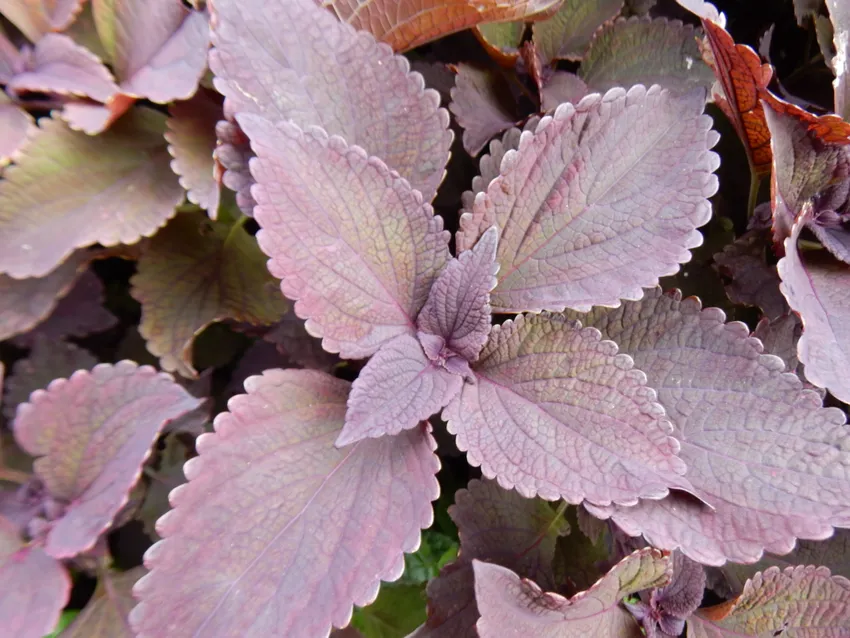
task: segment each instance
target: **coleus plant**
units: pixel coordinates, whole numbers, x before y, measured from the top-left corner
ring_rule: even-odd
[[[30,353],[12,366],[5,401],[16,445],[37,459],[32,472],[5,464],[0,478],[23,485],[0,498],[3,540],[0,620],[18,636],[42,636],[54,627],[78,572],[97,575],[97,591],[66,633],[123,635],[296,636],[634,636],[847,635],[850,619],[845,528],[850,527],[850,445],[845,417],[847,345],[838,318],[845,317],[849,125],[834,115],[815,117],[770,93],[771,67],[725,32],[723,16],[707,3],[682,1],[701,20],[701,29],[609,1],[426,2],[415,11],[392,1],[212,0],[205,9],[162,0],[148,13],[139,1],[82,3],[0,4],[21,34],[8,40],[6,171],[0,187],[2,335]],[[764,310],[756,330],[659,283],[689,261],[710,221],[720,162],[706,104],[714,73],[713,99],[734,123],[755,177],[772,174],[771,208],[715,259],[735,301]],[[436,214],[453,139],[448,112],[400,52],[472,26],[515,85],[531,81],[540,94],[500,120],[492,68],[478,73],[458,64],[451,109],[473,154],[496,134],[456,218]],[[128,322],[104,311],[93,260],[137,260],[129,291],[142,313]],[[436,476],[456,447],[483,476],[457,491],[440,528],[457,530],[461,553],[430,531],[441,486]],[[86,336],[131,325],[113,361],[140,341],[163,369],[184,376],[186,382],[129,361],[99,365]],[[235,369],[223,340],[219,362],[200,366],[202,332],[215,322],[256,340]],[[158,541],[145,553],[145,567],[120,572],[112,548],[127,521],[139,521]],[[235,394],[207,433],[205,401]],[[838,59],[835,105],[847,79]],[[428,616],[415,611],[427,581]],[[844,19],[830,4],[838,44]],[[209,42],[212,85],[202,80]],[[578,76],[562,67],[560,59],[580,61]],[[703,604],[707,583],[723,597]]]

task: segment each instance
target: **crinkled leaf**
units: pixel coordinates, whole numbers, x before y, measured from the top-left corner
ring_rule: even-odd
[[[70,130],[65,124],[54,119],[41,118],[40,128],[20,154],[17,164],[6,169],[0,189],[0,271],[16,278],[44,276],[62,263],[74,249],[96,243],[110,246],[122,243],[130,244],[152,234],[172,216],[184,193],[170,167],[167,147],[164,139],[165,117],[151,109],[136,108],[123,117],[104,134],[94,137]]]
[[[63,514],[51,524],[45,540],[45,552],[57,558],[72,557],[90,548],[127,501],[129,492],[139,478],[142,464],[149,454],[151,446],[165,425],[197,407],[201,403],[176,384],[170,376],[148,367],[139,367],[129,360],[114,364],[99,364],[90,372],[80,370],[67,379],[56,379],[46,389],[34,392],[28,402],[19,406],[14,428],[16,440],[31,455],[40,457],[34,464],[36,475],[42,480],[51,496],[67,506]]]
[[[20,30],[29,40],[36,42],[44,35],[52,31],[62,31],[72,23],[80,11],[85,0],[1,0],[0,5],[0,12]]]
[[[515,101],[500,71],[493,69],[487,69],[463,63],[454,66],[456,74],[455,86],[451,91],[452,100],[449,107],[456,118],[458,123],[464,130],[462,139],[464,148],[470,155],[475,156],[480,152],[491,138],[514,126],[517,116],[514,109]]]
[[[353,384],[349,398],[344,427],[336,441],[339,448],[366,438],[375,438],[413,428],[440,410],[459,392],[464,380],[463,376],[454,373],[427,357],[418,340],[412,336],[404,334],[383,345],[367,363]]]
[[[30,136],[34,134],[37,128],[34,124],[34,119],[25,111],[15,104],[4,94],[0,94],[0,169],[8,164],[9,162],[25,144]]]
[[[133,633],[127,621],[127,616],[135,603],[131,593],[134,583],[146,573],[143,567],[137,567],[125,572],[106,570],[100,575],[97,588],[92,598],[68,628],[61,634],[63,638],[133,638]]]
[[[835,73],[836,77],[833,83],[835,95],[835,111],[846,120],[850,120],[850,6],[845,2],[838,0],[826,0],[833,26],[833,40],[836,52],[831,65]]]
[[[211,222],[200,212],[180,214],[164,229],[155,236],[139,260],[137,273],[132,280],[132,294],[142,305],[142,316],[139,331],[146,340],[148,349],[159,357],[163,369],[178,372],[184,376],[193,377],[197,374],[192,365],[192,344],[196,335],[213,322],[230,319],[257,325],[270,325],[280,319],[287,310],[288,304],[278,290],[277,281],[266,271],[264,254],[258,248],[256,240],[244,230],[242,224],[229,225],[221,222]]]
[[[718,308],[701,309],[698,298],[682,300],[679,293],[664,295],[656,288],[641,302],[627,303],[615,310],[599,310],[584,318],[634,358],[636,367],[643,370],[675,427],[675,435],[681,442],[680,456],[688,466],[687,476],[699,497],[714,509],[676,492],[661,501],[643,501],[634,508],[586,506],[594,515],[612,518],[624,531],[632,535],[642,533],[653,546],[669,549],[681,548],[687,556],[702,563],[718,565],[726,561],[755,562],[765,549],[782,554],[793,549],[795,538],[827,538],[834,527],[850,525],[850,449],[844,414],[835,408],[822,408],[818,395],[803,389],[795,374],[784,373],[785,365],[777,356],[763,355],[760,341],[749,337],[749,328],[740,322],[725,323],[725,314]]]
[[[419,585],[392,584],[381,588],[377,599],[367,606],[354,612],[352,626],[358,628],[369,638],[404,638],[426,620],[426,607],[423,587]]]
[[[652,594],[654,610],[677,619],[687,619],[701,604],[706,583],[706,576],[704,567],[700,564],[689,559],[680,552],[675,552],[672,556],[672,566],[673,572],[671,582]]]
[[[124,94],[161,103],[190,98],[195,92],[206,65],[209,36],[208,18],[205,12],[195,11],[186,8],[183,3],[172,0],[91,0],[96,28]]]
[[[188,199],[206,210],[212,219],[216,219],[220,198],[220,180],[213,157],[217,144],[216,123],[223,118],[222,106],[209,90],[201,89],[190,100],[173,104],[169,108],[170,116],[167,122],[168,130],[165,134],[165,138],[169,143],[169,151],[174,159],[171,163],[171,167],[180,178],[180,183],[187,191]]]
[[[487,227],[495,223],[502,229],[497,258],[500,264],[499,281],[491,296],[494,311],[588,309],[593,305],[617,305],[620,299],[639,299],[644,286],[653,285],[660,276],[671,274],[690,258],[690,249],[702,244],[702,235],[695,229],[708,221],[712,212],[708,199],[718,188],[713,172],[720,160],[710,149],[719,137],[710,128],[712,118],[702,115],[705,93],[700,89],[678,97],[656,86],[648,89],[638,84],[629,90],[613,89],[604,95],[589,95],[576,106],[564,104],[538,124],[536,133],[523,133],[518,151],[504,155],[500,177],[490,183],[487,193],[476,197],[473,213],[461,216],[458,249],[467,249]]]
[[[53,558],[45,554],[43,550],[34,546],[24,546],[14,526],[0,517],[0,578],[4,584],[0,597],[0,626],[5,634],[17,638],[40,638],[52,631],[70,594],[71,581],[64,567]]]
[[[525,315],[492,328],[491,337],[474,369],[475,383],[467,384],[442,414],[471,465],[479,466],[488,478],[497,477],[503,487],[514,488],[524,496],[538,495],[549,500],[564,499],[573,504],[586,499],[598,503],[635,503],[638,497],[663,498],[670,486],[685,486],[683,462],[677,457],[678,442],[670,436],[671,427],[641,371],[635,370],[630,357],[618,354],[614,342],[600,340],[599,332],[555,314]]]
[[[560,103],[569,102],[575,104],[579,103],[582,98],[590,92],[584,81],[575,74],[564,71],[555,71],[545,80],[544,84],[540,89],[541,111],[546,112],[554,110]]]
[[[547,62],[556,59],[579,60],[585,54],[597,29],[607,21],[612,19],[619,14],[624,4],[624,0],[566,0],[553,18],[533,24],[533,39],[543,58]]]
[[[439,467],[432,438],[424,426],[395,436],[362,442],[340,451],[333,444],[342,426],[349,384],[319,372],[299,370],[272,370],[246,381],[247,394],[230,400],[230,411],[216,417],[214,434],[203,434],[197,441],[198,456],[184,466],[190,482],[170,495],[174,509],[157,522],[163,539],[146,553],[146,565],[153,571],[136,584],[135,595],[142,601],[130,615],[138,637],[190,634],[256,636],[277,635],[300,636],[326,635],[332,626],[346,626],[353,604],[364,605],[375,599],[380,579],[392,580],[402,575],[404,551],[413,551],[419,543],[420,529],[433,522],[430,501],[439,495],[435,474]]]
[[[688,620],[688,636],[694,638],[731,638],[739,636],[781,636],[791,638],[843,637],[850,626],[850,581],[840,576],[831,576],[827,567],[799,566],[780,571],[778,567],[772,567],[748,581],[741,596],[730,602],[700,611]]]
[[[350,147],[339,137],[328,138],[319,128],[303,132],[289,121],[276,126],[256,116],[242,115],[239,123],[252,139],[252,147],[259,157],[251,162],[251,170],[258,183],[252,190],[257,202],[254,215],[261,228],[257,236],[261,248],[271,258],[268,264],[271,273],[282,280],[281,289],[287,297],[297,300],[295,309],[299,316],[307,318],[307,332],[322,337],[325,349],[351,359],[370,356],[384,343],[401,334],[414,334],[414,319],[425,302],[433,282],[450,257],[447,246],[448,233],[442,230],[442,221],[406,181],[358,147]]]
[[[397,171],[430,202],[442,180],[453,135],[448,129],[448,113],[440,108],[438,93],[425,89],[421,76],[410,73],[408,61],[375,42],[373,38],[337,21],[332,14],[316,6],[313,0],[217,0],[213,7],[213,49],[210,55],[210,67],[216,75],[215,88],[227,98],[230,113],[257,113],[274,122],[291,119],[302,128],[314,125],[323,127],[330,135],[341,135],[350,145],[359,145]]]
[[[517,21],[515,22],[487,23],[476,26],[474,30],[475,35],[495,60],[504,66],[512,68],[519,57],[519,47],[523,39],[527,26],[525,21]]]
[[[590,589],[569,599],[554,593],[544,593],[535,582],[522,579],[507,568],[479,561],[474,561],[476,598],[481,615],[476,627],[481,638],[501,638],[508,627],[516,636],[536,636],[548,638],[630,638],[640,636],[640,632],[634,619],[619,603],[625,596],[647,588],[661,586],[670,580],[671,565],[668,557],[656,549],[648,548],[633,553],[615,566]]]
[[[341,20],[361,29],[371,32],[377,39],[389,43],[395,51],[405,51],[446,35],[484,23],[493,22],[507,22],[530,18],[556,10],[564,0],[459,0],[421,0],[411,3],[400,3],[396,0],[315,0],[318,4],[332,9]]]
[[[695,29],[678,21],[669,21],[663,18],[633,17],[629,19],[619,19],[610,25],[603,27],[594,38],[587,53],[582,60],[579,75],[592,90],[605,91],[616,86],[628,87],[638,83],[646,85],[657,84],[673,90],[684,91],[697,87],[710,88],[715,79],[713,73],[703,60],[697,43]]]

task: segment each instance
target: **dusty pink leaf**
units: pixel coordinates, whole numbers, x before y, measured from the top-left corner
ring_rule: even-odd
[[[220,198],[220,181],[216,175],[216,167],[213,155],[217,145],[216,128],[217,122],[223,118],[222,108],[219,101],[213,97],[213,93],[201,88],[190,100],[172,104],[169,109],[170,115],[167,122],[168,130],[165,134],[165,138],[169,143],[169,151],[174,158],[171,164],[173,170],[180,178],[180,183],[187,191],[188,199],[206,210],[212,219],[216,219]]]
[[[796,373],[803,383],[804,387],[818,392],[822,398],[826,396],[826,391],[808,382],[804,374],[804,367],[799,361],[797,353],[798,342],[803,330],[802,322],[797,314],[790,312],[772,321],[765,318],[761,319],[752,335],[760,340],[763,344],[765,353],[778,356],[785,362],[786,370]]]
[[[231,398],[228,411],[215,418],[216,433],[202,435],[197,441],[198,456],[184,466],[189,483],[170,494],[174,509],[158,521],[158,530],[164,539],[148,550],[145,563],[152,572],[137,583],[134,593],[141,602],[129,616],[139,638],[168,635],[309,636],[327,635],[332,626],[345,627],[351,616],[352,604],[365,605],[375,599],[380,581],[398,579],[404,567],[402,552],[416,549],[422,529],[433,522],[430,501],[439,495],[435,474],[439,467],[432,438],[424,426],[395,436],[362,442],[340,451],[333,444],[342,426],[350,384],[320,372],[300,370],[272,370],[246,381],[247,394]]]
[[[564,71],[556,71],[549,76],[540,90],[541,98],[541,111],[545,112],[552,111],[565,102],[576,104],[590,92],[584,81],[575,74]]]
[[[501,268],[491,300],[495,312],[572,308],[586,311],[593,305],[617,305],[621,299],[640,299],[643,286],[653,285],[659,277],[675,273],[703,238],[696,228],[707,222],[712,212],[708,198],[717,190],[717,179],[713,172],[720,160],[710,149],[719,137],[710,129],[711,118],[702,114],[705,95],[701,89],[678,97],[657,86],[647,89],[638,84],[629,90],[613,89],[603,96],[592,94],[576,105],[564,104],[540,122],[535,133],[523,133],[518,151],[504,155],[500,177],[490,183],[487,193],[477,196],[472,213],[461,216],[458,249],[467,249],[487,227],[495,223],[502,229],[497,258]],[[685,165],[688,170],[672,170]]]
[[[236,193],[236,202],[243,213],[249,216],[253,216],[253,208],[256,204],[250,191],[254,182],[249,169],[249,162],[253,155],[248,139],[236,124],[227,120],[221,120],[216,124],[217,147],[214,153],[214,159],[221,167],[223,172],[221,179],[225,186]],[[225,114],[227,114],[228,101],[224,101]]]
[[[0,29],[0,83],[6,83],[17,73],[23,68],[24,63],[22,55],[17,46],[11,42],[2,29]],[[0,99],[4,102],[9,100],[4,94],[0,94]]]
[[[676,492],[661,501],[643,501],[633,508],[587,506],[593,515],[612,518],[629,535],[643,534],[652,545],[669,550],[679,548],[692,559],[716,566],[726,561],[755,562],[765,549],[777,553],[791,552],[796,538],[828,538],[834,526],[850,526],[850,447],[844,413],[834,408],[822,408],[819,396],[803,388],[797,376],[787,372],[780,358],[762,353],[762,344],[749,336],[749,328],[741,322],[725,323],[725,315],[718,307],[702,310],[698,299],[692,297],[682,301],[679,293],[664,295],[656,288],[642,301],[623,304],[622,308],[598,310],[583,318],[632,356],[658,394],[658,399],[672,421],[694,493],[714,509]]]
[[[126,618],[135,603],[132,594],[133,584],[146,573],[144,567],[137,567],[125,572],[105,570],[99,576],[97,588],[92,598],[71,624],[62,633],[63,638],[133,638],[134,636]]]
[[[72,344],[59,340],[53,340],[42,334],[35,337],[29,357],[16,361],[4,387],[3,404],[3,412],[10,420],[13,418],[18,405],[27,401],[33,391],[47,387],[53,379],[70,377],[76,371],[82,369],[92,369],[98,360],[87,351]]]
[[[441,355],[457,355],[469,362],[475,361],[487,341],[491,326],[490,292],[496,283],[495,275],[498,271],[498,265],[495,261],[498,238],[498,228],[492,227],[485,232],[474,248],[461,254],[458,258],[451,261],[439,276],[432,287],[427,301],[417,319],[417,325],[420,332],[441,338],[445,350]]]
[[[533,39],[545,62],[560,59],[580,60],[590,44],[594,34],[601,25],[619,14],[624,4],[624,0],[566,0],[556,15],[546,20],[533,24]]]
[[[231,319],[255,325],[271,325],[280,319],[287,310],[288,304],[279,291],[277,281],[266,271],[265,257],[258,247],[255,238],[246,232],[242,224],[228,224],[210,221],[200,212],[179,213],[165,228],[154,237],[138,262],[137,274],[131,280],[131,293],[142,305],[142,316],[138,331],[146,339],[148,351],[159,357],[163,369],[176,372],[187,377],[195,377],[197,373],[192,366],[192,345],[196,336],[211,323]]]
[[[0,0],[0,12],[20,30],[29,40],[36,42],[44,35],[52,31],[63,31],[72,23],[80,11],[85,0]]]
[[[840,218],[847,217],[846,213],[840,215],[831,210],[825,210],[820,215],[816,215],[808,225],[809,228],[825,248],[831,252],[835,257],[850,265],[850,231],[848,231],[847,222]],[[838,186],[844,193],[844,200],[847,201],[846,195],[850,192],[850,180]]]
[[[24,546],[14,526],[0,517],[0,578],[4,584],[0,597],[0,626],[5,634],[17,638],[40,638],[52,632],[67,601],[71,590],[71,581],[64,567],[55,559],[45,554],[43,550],[34,546]]]
[[[459,392],[464,380],[463,376],[454,374],[438,363],[428,358],[418,340],[413,336],[402,334],[382,346],[367,363],[353,384],[349,398],[344,427],[336,441],[339,448],[366,438],[374,438],[398,433],[415,427],[445,406]]]
[[[518,128],[511,128],[503,134],[501,138],[497,138],[491,141],[488,148],[488,152],[481,156],[479,162],[479,174],[473,178],[471,189],[462,193],[462,203],[461,216],[467,213],[471,215],[476,195],[486,191],[491,181],[499,176],[501,163],[504,156],[508,151],[518,148],[522,131]],[[456,240],[459,246],[462,239],[462,234]],[[473,245],[475,240],[472,240],[469,245]],[[537,122],[540,118],[534,118]],[[536,121],[534,127],[536,128]]]
[[[827,567],[799,566],[781,570],[776,566],[756,575],[746,584],[740,597],[718,606],[701,610],[688,620],[688,638],[732,638],[740,636],[787,636],[791,638],[844,637],[850,625],[850,581],[840,576],[831,576]]]
[[[826,0],[833,28],[833,37],[836,53],[832,60],[832,67],[836,77],[833,83],[835,96],[835,112],[845,119],[845,121],[850,121],[850,6],[839,0]]]
[[[635,370],[630,357],[618,354],[615,343],[601,340],[598,331],[547,313],[539,315],[524,315],[493,328],[489,342],[474,367],[475,382],[467,385],[442,413],[461,450],[467,452],[467,460],[489,478],[496,477],[504,488],[514,488],[525,497],[539,495],[548,500],[564,499],[573,504],[586,499],[598,503],[635,503],[639,497],[662,498],[671,486],[686,486],[684,464],[676,455],[679,443],[670,436],[671,427],[641,371]]]
[[[518,116],[514,110],[515,101],[498,70],[481,68],[460,62],[456,67],[455,87],[451,91],[451,103],[449,107],[463,130],[463,147],[470,155],[475,156],[480,152],[491,138],[514,126]]]
[[[0,169],[7,165],[10,161],[25,144],[30,136],[37,131],[33,118],[25,111],[15,104],[4,94],[0,94]]]
[[[619,602],[626,596],[648,588],[662,586],[671,579],[671,560],[657,549],[646,548],[629,555],[614,567],[590,589],[567,599],[555,593],[544,593],[535,582],[522,579],[507,568],[474,560],[476,598],[481,615],[476,627],[481,638],[503,638],[508,627],[515,636],[536,636],[542,638],[631,638],[640,634],[636,621]]]
[[[261,228],[257,236],[261,248],[270,258],[268,265],[270,272],[281,280],[282,293],[296,301],[296,314],[307,319],[307,331],[322,338],[325,349],[351,359],[370,356],[384,343],[401,334],[415,334],[414,320],[425,301],[435,279],[449,259],[447,231],[420,194],[376,157],[368,157],[360,147],[350,147],[339,137],[329,137],[317,127],[303,132],[289,121],[274,125],[258,116],[242,115],[238,121],[250,138],[258,158],[251,161],[251,170],[258,184],[251,190],[257,201],[255,216]]]
[[[16,440],[31,455],[40,457],[34,464],[35,471],[53,498],[65,505],[65,511],[51,523],[45,539],[44,551],[57,558],[72,557],[92,547],[100,534],[108,529],[114,517],[127,501],[129,492],[139,478],[141,467],[159,433],[167,423],[196,408],[201,403],[176,384],[170,376],[128,361],[115,364],[99,364],[90,371],[78,371],[67,379],[56,379],[44,390],[35,391],[28,402],[19,406],[14,426]]]
[[[136,102],[135,98],[127,96],[121,93],[116,93],[103,104],[88,100],[74,100],[66,102],[59,116],[74,130],[84,132],[90,135],[100,134],[108,128],[130,108]]]
[[[111,246],[121,243],[131,244],[151,235],[173,215],[176,205],[183,200],[184,192],[170,168],[167,146],[162,136],[166,117],[150,109],[136,108],[118,121],[106,133],[93,137],[73,131],[57,119],[41,118],[39,131],[20,153],[16,164],[6,169],[0,188],[0,270],[16,278],[44,276],[58,266],[77,248],[96,243]]]
[[[425,200],[430,202],[442,180],[452,140],[447,112],[439,107],[439,95],[434,90],[425,90],[421,75],[409,72],[409,62],[366,33],[358,33],[349,25],[340,23],[331,13],[316,6],[314,0],[216,0],[213,4],[213,46],[210,58],[216,89],[226,97],[230,114],[255,113],[274,122],[291,119],[300,127],[319,126],[383,160],[422,193]]]
[[[209,27],[207,13],[188,9],[179,0],[91,0],[96,28],[124,94],[164,104],[176,100],[186,100],[194,94],[206,66],[207,53],[209,46]]]

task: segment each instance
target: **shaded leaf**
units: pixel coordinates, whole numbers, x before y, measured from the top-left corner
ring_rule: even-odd
[[[364,608],[355,610],[351,624],[360,630],[368,638],[403,638],[426,620],[426,605],[422,586],[393,584],[382,587],[376,600]]]
[[[676,634],[681,633],[684,623],[678,626],[678,631],[671,631],[664,626],[675,625],[675,620],[684,621],[699,607],[702,601],[706,582],[706,576],[704,567],[698,563],[692,561],[679,551],[672,554],[672,578],[669,584],[652,592],[651,597],[652,608],[661,618],[661,630]]]
[[[794,11],[798,26],[805,26],[807,18],[816,16],[824,0],[793,0]]]
[[[709,151],[719,136],[710,130],[711,118],[702,114],[705,93],[699,89],[678,98],[657,86],[647,89],[638,84],[629,90],[613,89],[604,95],[592,94],[575,106],[566,103],[540,122],[534,134],[524,133],[518,151],[506,154],[501,166],[501,176],[491,182],[486,194],[476,196],[472,214],[462,215],[457,240],[460,251],[469,247],[486,228],[495,223],[502,229],[497,258],[501,267],[491,301],[495,312],[569,308],[587,310],[593,305],[616,305],[620,299],[640,299],[643,286],[652,285],[659,277],[673,273],[690,258],[690,249],[702,244],[702,235],[695,229],[708,221],[712,212],[707,198],[717,190],[717,156]],[[670,169],[687,165],[687,170]]]
[[[131,593],[134,583],[146,573],[144,567],[137,567],[125,572],[117,572],[105,569],[100,575],[97,588],[92,598],[68,628],[61,634],[63,638],[133,638],[133,633],[127,621],[127,616],[135,603]]]
[[[555,71],[546,80],[540,90],[541,104],[541,111],[546,112],[554,110],[560,103],[569,102],[575,104],[579,103],[582,98],[590,92],[586,84],[577,75],[563,71]]]
[[[824,398],[826,391],[813,385],[806,380],[803,370],[804,366],[800,364],[797,353],[798,342],[803,330],[802,322],[797,314],[790,312],[772,321],[766,318],[762,318],[751,335],[757,338],[763,343],[765,353],[778,356],[785,362],[786,370],[795,372],[803,383],[804,387],[818,392]]]
[[[399,582],[405,584],[424,585],[439,575],[441,569],[458,557],[458,541],[446,535],[432,529],[423,531],[422,542],[418,550],[414,553],[405,555],[405,568],[404,573]]]
[[[53,31],[62,31],[72,23],[84,4],[84,0],[41,0],[37,2],[29,0],[1,0],[0,5],[0,12],[11,22],[31,41],[38,41],[43,35]]]
[[[156,540],[160,538],[155,527],[156,521],[170,509],[169,494],[175,489],[186,482],[183,467],[186,461],[193,455],[180,436],[173,433],[164,437],[164,447],[157,451],[154,462],[146,465],[144,474],[149,479],[142,502],[133,518],[139,520],[143,525],[145,533],[152,539]]]
[[[100,534],[110,526],[114,517],[127,501],[129,492],[138,479],[142,465],[159,433],[166,424],[197,407],[200,403],[174,382],[170,375],[123,360],[115,365],[101,363],[90,372],[80,370],[67,379],[56,379],[44,390],[35,391],[28,402],[19,406],[14,428],[16,440],[30,455],[42,457],[35,461],[34,469],[52,497],[66,506],[60,516],[51,523],[45,539],[44,551],[57,558],[72,557],[92,547]]]
[[[748,326],[738,322],[726,323],[724,313],[715,307],[702,310],[698,298],[681,299],[680,293],[664,295],[656,288],[642,302],[628,303],[615,310],[599,310],[583,318],[633,357],[637,368],[643,370],[675,427],[674,435],[682,442],[680,453],[696,495],[715,509],[695,501],[692,497],[676,493],[661,501],[643,501],[634,508],[602,508],[586,505],[593,515],[612,518],[629,535],[643,534],[652,545],[669,550],[680,548],[687,556],[705,564],[719,565],[727,561],[756,562],[764,550],[780,553],[791,551],[797,538],[827,538],[834,527],[850,524],[850,450],[844,414],[835,408],[823,408],[817,394],[803,389],[796,375],[784,372],[785,365],[777,356],[763,355],[760,341],[750,338]]]
[[[585,53],[599,27],[619,14],[624,4],[623,0],[566,0],[558,12],[550,19],[535,23],[533,27],[533,39],[545,62],[558,59],[580,60]]]
[[[519,47],[523,39],[527,26],[525,21],[490,23],[480,24],[474,28],[473,32],[492,57],[503,66],[513,68],[519,56]]]
[[[340,363],[339,357],[324,350],[321,344],[321,340],[310,335],[305,328],[305,322],[297,317],[291,308],[282,319],[263,335],[263,339],[276,345],[277,349],[288,358],[304,368],[321,370],[329,372]]]
[[[670,559],[657,549],[647,548],[633,553],[618,564],[590,589],[568,599],[554,593],[545,593],[532,581],[520,579],[515,573],[503,567],[479,561],[474,561],[476,598],[482,616],[476,625],[481,638],[501,638],[507,626],[517,636],[544,636],[554,638],[584,637],[589,638],[629,638],[640,635],[636,622],[619,603],[625,596],[647,588],[660,586],[669,581],[671,574]]]
[[[192,364],[192,346],[195,336],[213,322],[231,319],[257,325],[271,325],[282,317],[289,305],[277,289],[277,281],[266,271],[264,254],[258,248],[256,240],[239,223],[231,225],[220,222],[210,222],[201,212],[180,214],[164,229],[155,236],[139,260],[137,273],[132,279],[131,293],[142,305],[142,316],[138,331],[146,340],[149,351],[158,356],[163,369],[189,377],[197,376]]]
[[[538,495],[548,500],[564,499],[573,504],[585,499],[602,504],[613,502],[634,504],[638,497],[662,498],[669,486],[686,485],[683,462],[676,456],[678,442],[669,435],[671,427],[641,371],[634,370],[630,356],[618,355],[615,343],[600,340],[598,331],[555,315],[524,315],[493,328],[489,341],[473,371],[477,382],[467,385],[442,413],[461,451],[466,451],[469,464],[482,467],[482,474],[527,497]]]
[[[353,604],[366,605],[377,595],[379,579],[396,580],[403,570],[402,552],[417,548],[421,529],[433,522],[430,501],[438,496],[438,486],[434,476],[439,467],[432,437],[422,428],[337,450],[332,444],[341,429],[349,384],[322,373],[299,370],[272,370],[246,381],[247,394],[231,399],[228,411],[216,417],[214,434],[203,434],[197,441],[198,456],[184,466],[190,482],[170,495],[174,509],[158,521],[158,530],[164,538],[146,553],[146,565],[153,571],[137,583],[134,594],[142,601],[131,613],[131,623],[140,638],[198,632],[214,635],[326,635],[333,626],[347,625]],[[234,498],[247,490],[255,496],[250,499]]]
[[[514,108],[515,102],[500,72],[459,62],[454,68],[456,73],[455,86],[451,91],[451,101],[449,108],[463,129],[463,147],[470,155],[475,156],[480,152],[491,138],[513,126],[517,118]]]
[[[308,319],[306,329],[315,336],[322,336],[325,349],[347,358],[361,358],[373,354],[384,343],[399,335],[415,333],[414,321],[436,277],[450,257],[447,246],[448,233],[442,230],[442,221],[406,181],[358,147],[349,147],[340,137],[328,137],[317,127],[303,132],[289,121],[276,126],[256,116],[244,115],[239,118],[258,156],[250,168],[258,184],[252,189],[257,201],[255,216],[261,228],[257,236],[261,248],[271,258],[268,264],[271,273],[282,280],[281,289],[286,296],[296,300],[295,313]],[[380,216],[381,225],[373,223]]]
[[[6,169],[0,188],[0,271],[16,278],[44,276],[64,261],[74,249],[96,243],[111,246],[121,243],[131,244],[151,235],[173,215],[175,207],[183,198],[183,191],[168,164],[169,158],[164,138],[165,117],[151,109],[137,108],[122,118],[104,134],[94,137],[73,131],[55,119],[41,118],[40,129],[21,153],[16,165]]]
[[[833,40],[836,51],[831,64],[836,77],[833,83],[835,95],[835,111],[846,120],[850,120],[850,6],[838,0],[826,0],[833,28]]]
[[[409,72],[408,61],[347,25],[341,24],[330,13],[317,7],[313,0],[218,0],[214,5],[210,67],[216,75],[215,88],[227,98],[225,108],[230,114],[255,113],[275,122],[290,119],[302,128],[317,125],[380,158],[401,175],[430,202],[442,180],[453,136],[448,129],[449,114],[440,108],[437,91],[425,90],[421,75]]]

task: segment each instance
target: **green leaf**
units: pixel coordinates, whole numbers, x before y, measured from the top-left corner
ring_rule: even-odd
[[[368,638],[404,638],[426,620],[426,601],[423,585],[390,585],[384,584],[376,601],[367,607],[356,609],[351,624],[358,629]]]
[[[438,575],[441,568],[456,558],[458,551],[458,543],[450,537],[438,532],[429,530],[424,532],[420,548],[415,553],[405,555],[405,570],[398,584],[411,585],[417,585],[424,584]]]

